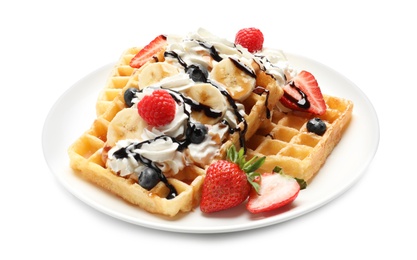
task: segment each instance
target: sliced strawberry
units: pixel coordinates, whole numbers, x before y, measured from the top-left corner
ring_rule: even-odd
[[[133,68],[139,68],[147,62],[156,54],[166,45],[166,36],[164,35],[159,35],[147,45],[143,48],[134,56],[130,62],[130,66]]]
[[[284,94],[279,101],[286,107],[293,110],[302,111],[310,113],[317,115],[321,115],[325,113],[326,109],[326,105],[322,94],[319,86],[314,76],[309,72],[303,70],[300,73],[284,86]]]
[[[252,213],[259,213],[268,211],[276,209],[286,205],[290,203],[295,200],[298,195],[300,190],[300,186],[296,179],[290,176],[279,173],[265,173],[261,175],[260,186],[258,192],[252,189],[249,198],[247,205],[247,209]]]

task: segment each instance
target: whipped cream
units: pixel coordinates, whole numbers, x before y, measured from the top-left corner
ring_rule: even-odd
[[[221,59],[231,57],[237,59],[250,66],[252,59],[268,74],[272,75],[278,82],[282,86],[290,79],[294,77],[297,73],[295,69],[291,67],[285,55],[282,50],[267,48],[263,48],[262,51],[253,54],[241,46],[222,38],[216,36],[203,28],[199,28],[196,32],[188,34],[185,38],[174,35],[167,35],[168,46],[166,51],[175,53],[187,64],[197,63],[207,67],[212,67],[214,63],[219,62],[208,57],[210,57],[211,45]],[[165,58],[178,64],[178,59],[169,56]]]
[[[174,120],[165,126],[159,127],[146,127],[142,132],[141,136],[136,139],[120,140],[108,153],[108,165],[114,172],[118,172],[122,177],[131,174],[139,175],[145,165],[137,158],[140,157],[153,162],[162,172],[167,177],[173,176],[181,171],[187,165],[194,164],[203,166],[207,165],[219,154],[222,144],[227,140],[230,132],[241,131],[240,126],[246,115],[243,105],[235,100],[231,105],[227,97],[222,94],[226,108],[221,118],[211,125],[207,125],[208,132],[204,140],[200,143],[191,142],[187,133],[187,128],[197,121],[192,117],[193,107],[190,102],[186,102],[184,93],[190,90],[196,84],[185,71],[186,67],[193,64],[198,64],[210,70],[223,59],[233,58],[248,66],[255,71],[252,65],[254,60],[260,68],[277,80],[278,84],[282,86],[290,79],[296,75],[296,71],[291,67],[282,51],[271,49],[264,49],[254,55],[241,46],[222,38],[216,36],[204,29],[200,29],[183,37],[175,35],[167,35],[167,44],[165,52],[165,61],[179,68],[180,73],[164,78],[158,82],[141,90],[132,101],[136,107],[138,103],[145,95],[149,95],[156,89],[165,89],[176,99],[176,110]],[[119,151],[124,156],[116,156]]]

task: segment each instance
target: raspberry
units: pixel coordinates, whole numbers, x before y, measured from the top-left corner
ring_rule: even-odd
[[[259,29],[251,27],[252,28],[245,28],[238,31],[235,38],[235,44],[238,45],[238,44],[248,49],[249,52],[253,53],[262,50],[263,46],[264,39],[263,34]]]
[[[139,115],[151,126],[155,126],[157,127],[165,125],[169,123],[174,119],[176,110],[176,105],[175,101],[170,94],[165,90],[160,89],[153,91],[151,95],[146,95],[139,101],[137,106]]]

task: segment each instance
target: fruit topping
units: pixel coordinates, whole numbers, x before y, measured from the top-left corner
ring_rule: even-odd
[[[215,80],[223,85],[234,100],[242,101],[246,99],[252,92],[256,85],[256,76],[254,72],[247,66],[249,65],[237,60],[232,58],[224,59],[215,65],[211,72],[211,79]]]
[[[138,184],[142,187],[148,190],[149,190],[156,186],[156,184],[160,181],[159,174],[155,169],[148,167],[147,167],[143,169],[139,175],[138,180]]]
[[[150,126],[154,126],[158,127],[163,126],[170,123],[174,119],[176,111],[176,103],[172,96],[166,90],[158,89],[153,91],[150,95],[145,95],[138,103],[138,110],[139,114]]]
[[[200,206],[201,211],[207,213],[216,212],[237,206],[247,199],[252,188],[257,189],[257,184],[253,180],[260,174],[254,173],[262,164],[265,158],[263,157],[259,159],[256,157],[246,162],[243,148],[237,152],[234,146],[233,146],[227,150],[227,160],[219,160],[213,163],[208,167],[202,189],[202,194]]]
[[[306,126],[308,131],[316,134],[322,136],[326,131],[327,127],[324,121],[319,118],[313,118],[308,121]]]
[[[198,144],[202,143],[206,137],[208,131],[207,127],[203,124],[199,123],[194,123],[196,124],[189,124],[191,125],[187,128],[187,132],[186,134],[189,139],[190,139],[191,143]]]
[[[167,43],[165,35],[159,35],[147,45],[143,48],[134,56],[130,62],[130,66],[133,68],[139,68],[147,62],[155,55],[166,46]]]
[[[133,105],[133,104],[132,100],[134,99],[136,95],[139,91],[137,88],[129,88],[125,91],[124,96],[124,100],[127,107],[132,107]]]
[[[284,174],[280,168],[278,173],[274,172],[263,173],[259,179],[259,188],[258,192],[252,190],[249,196],[248,202],[246,206],[248,211],[252,213],[259,213],[268,211],[276,209],[287,205],[295,200],[298,195],[301,188],[298,180],[290,176]]]
[[[284,94],[279,101],[286,107],[290,109],[300,111],[307,112],[312,114],[321,115],[325,113],[326,109],[326,105],[324,100],[318,83],[313,75],[309,72],[303,70],[289,82],[283,87]]]
[[[193,64],[189,66],[188,66],[186,70],[186,72],[194,82],[203,82],[203,83],[207,82],[208,77],[208,73],[207,69],[203,66],[199,64]]]
[[[254,53],[258,51],[262,50],[263,46],[264,39],[263,34],[259,29],[251,27],[252,28],[245,28],[238,31],[235,38],[235,43],[236,45],[240,45],[245,48],[247,48],[249,52]]]

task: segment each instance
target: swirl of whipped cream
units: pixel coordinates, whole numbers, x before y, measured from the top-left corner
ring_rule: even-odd
[[[198,144],[193,144],[193,143],[189,145],[186,151],[187,155],[186,157],[188,162],[196,164],[202,166],[209,165],[212,160],[218,155],[220,151],[219,148],[223,142],[226,137],[228,131],[228,127],[224,125],[217,124],[213,126],[209,126],[209,130],[206,139],[202,143]]]
[[[179,145],[177,142],[173,142],[171,138],[165,137],[167,138],[158,138],[153,141],[148,143],[144,143],[141,147],[134,150],[134,152],[154,162],[163,173],[167,178],[176,174],[185,167],[185,162],[182,153],[177,150]]]
[[[190,33],[184,37],[180,37],[172,35],[167,35],[168,46],[166,51],[176,53],[180,59],[188,65],[193,64],[199,64],[207,67],[211,67],[213,62],[217,62],[208,57],[212,55],[216,56],[217,54],[220,60],[232,56],[249,63],[254,56],[241,46],[236,46],[234,43],[219,37],[200,27],[196,32]],[[211,51],[215,52],[215,54],[209,52]],[[167,59],[171,59],[168,55]],[[175,63],[176,59],[172,59]]]
[[[249,52],[248,50],[225,39],[219,37],[200,27],[196,32],[188,34],[186,37],[182,38],[183,37],[168,36],[168,46],[167,51],[175,52],[186,64],[190,64],[197,63],[209,67],[211,60],[207,59],[208,54],[202,56],[202,53],[209,53],[207,47],[213,46],[216,52],[221,59],[232,57],[239,59],[246,64],[251,64],[252,60],[256,61],[260,67],[275,78],[281,86],[296,75],[297,71],[289,65],[288,61],[285,55],[281,50],[268,48],[263,48],[261,51],[254,54]]]
[[[268,48],[264,48],[261,52],[255,54],[255,60],[263,70],[267,73],[273,76],[278,82],[280,86],[285,86],[286,82],[296,76],[297,72],[294,68],[291,67],[284,53],[280,50]]]
[[[127,139],[118,141],[114,147],[108,152],[108,157],[107,164],[113,171],[120,174],[120,176],[126,176],[130,174],[140,175],[139,174],[144,165],[134,157],[139,155],[155,163],[162,172],[168,177],[176,174],[185,167],[185,161],[181,152],[177,151],[179,143],[173,142],[171,138],[165,137],[167,138],[160,138],[144,143],[138,148],[135,147],[140,143],[138,140],[131,140]],[[113,154],[123,148],[126,155],[122,158],[118,158]]]
[[[126,176],[131,174],[138,173],[137,169],[141,166],[135,158],[134,159],[135,154],[134,149],[134,145],[139,143],[139,140],[127,139],[125,140],[121,140],[117,142],[115,146],[110,149],[108,153],[107,165],[115,172],[120,174],[120,176]],[[127,157],[121,158],[115,158],[114,153],[121,149],[125,149]]]

